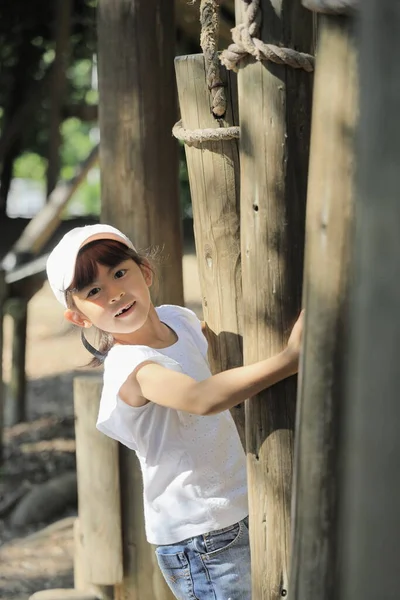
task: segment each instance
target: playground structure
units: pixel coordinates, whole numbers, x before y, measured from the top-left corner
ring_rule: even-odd
[[[394,61],[399,45],[400,10],[387,1],[365,0],[361,13],[359,36],[355,33],[357,2],[333,0],[304,1],[306,7],[319,11],[315,82],[312,78],[316,17],[293,0],[280,13],[266,0],[236,3],[238,26],[234,32],[235,46],[222,55],[222,63],[239,71],[237,77],[216,66],[215,26],[218,2],[201,1],[203,56],[177,58],[176,73],[182,121],[173,131],[185,140],[193,204],[196,244],[213,369],[229,368],[243,361],[250,362],[281,349],[291,323],[302,303],[306,309],[306,328],[296,416],[295,381],[286,382],[247,402],[245,411],[234,411],[248,456],[253,600],[328,598],[398,598],[400,591],[398,571],[400,487],[396,473],[400,451],[395,418],[398,414],[395,339],[398,332],[398,216],[396,165],[400,124],[396,121],[399,81]],[[169,133],[175,116],[172,67],[174,58],[172,13],[166,2],[137,2],[137,10],[127,14],[128,1],[116,5],[100,0],[98,10],[102,201],[102,219],[122,228],[143,246],[165,242],[170,288],[160,285],[160,302],[182,302],[180,237],[176,187],[170,166],[177,148]],[[93,380],[76,382],[77,437],[80,535],[77,529],[77,549],[84,560],[77,560],[75,592],[69,592],[71,598],[171,598],[154,565],[153,553],[144,540],[140,498],[140,476],[133,452],[108,444],[103,479],[84,481],[97,467],[86,462],[84,440],[94,419],[100,385]],[[102,544],[86,502],[85,485],[93,484],[111,494],[107,503],[97,505],[97,524],[112,505]],[[134,31],[139,47],[153,27],[159,27],[158,48],[134,55],[127,41]],[[86,544],[99,548],[110,545],[91,562]],[[48,591],[33,596],[55,600],[69,595]],[[392,76],[389,86],[384,76],[383,58]],[[309,141],[312,91],[313,101],[311,145]],[[389,558],[381,552],[382,541],[390,551]],[[84,561],[87,565],[84,575],[78,573]],[[388,115],[382,126],[382,110]],[[296,451],[293,445],[296,421]]]

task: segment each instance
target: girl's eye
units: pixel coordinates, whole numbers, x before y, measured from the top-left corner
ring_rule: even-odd
[[[114,276],[116,279],[121,278],[124,276],[127,270],[128,269],[121,269],[117,271]]]
[[[95,287],[90,290],[87,295],[87,298],[89,298],[97,294],[100,290],[100,288],[99,287]]]

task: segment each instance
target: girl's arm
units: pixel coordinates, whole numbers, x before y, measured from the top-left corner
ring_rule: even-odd
[[[143,363],[130,375],[120,391],[120,395],[123,401],[134,406],[139,406],[146,403],[146,399],[160,405],[195,414],[206,415],[214,414],[231,408],[271,386],[297,372],[303,321],[303,314],[301,314],[293,329],[285,350],[273,357],[254,364],[236,368],[216,374],[203,381],[199,382],[184,374],[170,370],[160,365],[151,362]]]

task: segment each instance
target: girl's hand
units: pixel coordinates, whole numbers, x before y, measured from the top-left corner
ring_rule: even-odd
[[[304,310],[302,310],[295,324],[294,325],[289,338],[285,352],[291,365],[293,365],[294,373],[298,372],[298,366],[299,358],[301,347],[303,330],[304,318]]]

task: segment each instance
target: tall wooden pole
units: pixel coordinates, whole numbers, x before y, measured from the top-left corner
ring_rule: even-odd
[[[56,0],[54,11],[54,28],[55,50],[55,57],[52,70],[50,92],[49,123],[49,137],[48,156],[47,179],[47,198],[56,186],[59,177],[60,169],[60,156],[61,134],[60,127],[62,123],[63,117],[62,113],[67,89],[67,78],[68,54],[70,42],[71,20],[73,3],[72,0]]]
[[[181,303],[183,298],[182,267],[182,243],[178,187],[178,162],[177,145],[170,132],[177,116],[173,59],[175,48],[174,5],[173,0],[122,0],[118,2],[110,0],[100,0],[98,6],[99,72],[99,121],[102,141],[100,147],[102,202],[102,219],[119,227],[132,236],[134,244],[141,250],[155,245],[162,250],[163,260],[157,269],[162,300],[172,303]]]
[[[399,567],[400,545],[400,445],[399,358],[400,320],[399,316],[400,296],[400,237],[399,233],[400,213],[399,191],[400,187],[400,122],[399,117],[400,95],[400,75],[397,58],[400,52],[400,4],[389,0],[364,0],[361,7],[360,78],[360,128],[358,146],[359,162],[355,211],[355,230],[353,284],[350,297],[350,346],[347,363],[349,384],[343,414],[343,450],[340,482],[342,519],[339,531],[342,547],[339,600],[359,599],[368,600],[379,598],[394,600],[400,597],[400,571]]]
[[[99,120],[101,137],[100,150],[102,201],[102,220],[118,227],[128,234],[139,249],[145,249],[152,245],[159,246],[165,259],[158,269],[160,280],[159,302],[183,303],[181,228],[178,193],[178,163],[176,143],[170,132],[176,119],[175,89],[173,65],[175,43],[173,0],[119,0],[99,0],[98,9],[99,73]],[[121,495],[123,531],[124,581],[116,590],[116,600],[164,600],[172,597],[155,563],[154,552],[145,540],[143,516],[141,475],[137,458],[133,452],[120,446]]]
[[[217,372],[242,365],[243,360],[242,349],[242,294],[240,244],[240,173],[238,140],[232,140],[185,144],[194,219],[194,230],[202,296],[203,313],[207,327],[206,331],[209,344],[209,358],[212,371]],[[216,120],[210,112],[210,93],[206,85],[205,63],[203,54],[176,58],[175,64],[182,123],[186,130],[218,129],[238,124],[237,86],[236,75],[221,68],[220,73],[226,87],[227,111],[223,119]],[[238,405],[231,410],[243,444],[245,446],[244,415],[244,405]]]
[[[313,74],[268,62],[260,63],[249,57],[240,64],[238,75],[240,127],[242,270],[243,274],[244,356],[245,364],[273,355],[282,350],[301,305],[305,214]],[[246,441],[248,456],[248,469],[253,597],[257,600],[277,600],[287,595],[289,562],[291,485],[296,395],[296,379],[292,378],[253,398],[246,404]],[[289,2],[261,0],[262,29],[258,37],[267,42],[313,54],[312,15],[293,0]],[[237,23],[243,22],[243,0],[237,0]]]
[[[354,134],[357,110],[357,64],[352,19],[348,17],[322,16],[319,21],[320,28],[314,91],[310,165],[307,207],[306,248],[303,303],[306,309],[303,354],[303,367],[299,384],[294,482],[293,539],[289,598],[293,600],[307,600],[314,598],[333,600],[336,582],[337,538],[337,504],[339,411],[344,392],[344,367],[348,358],[346,350],[348,292],[352,212],[353,208]]]

